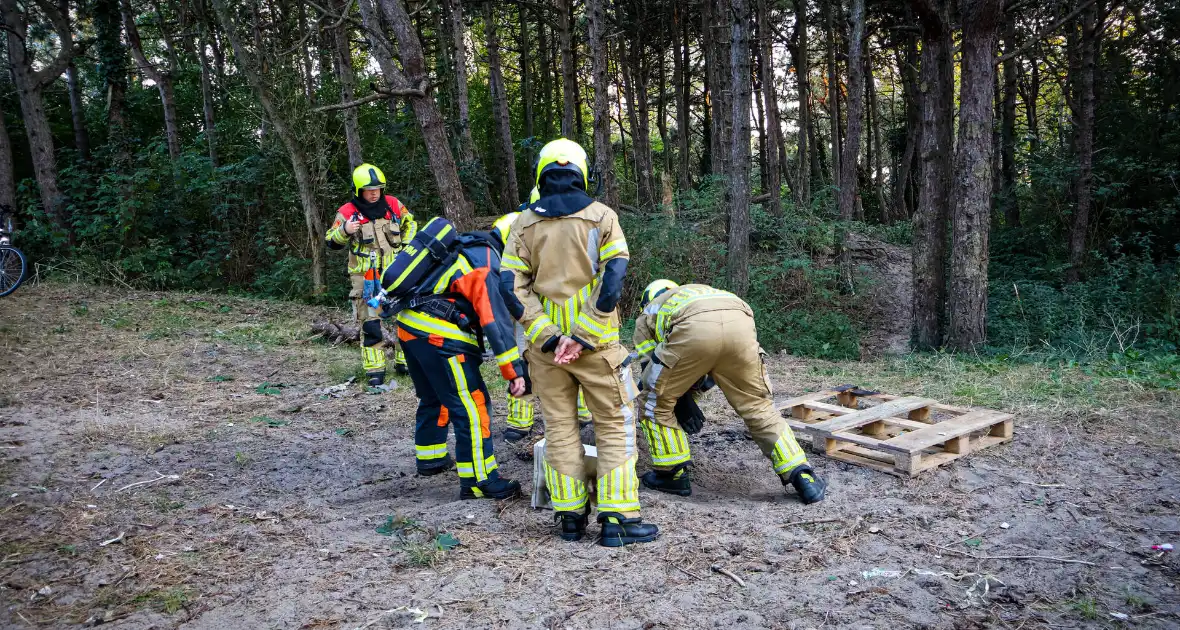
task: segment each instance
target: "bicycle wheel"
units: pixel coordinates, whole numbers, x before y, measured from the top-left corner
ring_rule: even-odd
[[[25,257],[19,249],[9,246],[2,246],[0,250],[0,297],[7,296],[17,289],[24,280],[27,272],[27,265]]]

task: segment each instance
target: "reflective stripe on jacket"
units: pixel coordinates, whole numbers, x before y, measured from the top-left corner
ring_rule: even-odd
[[[493,352],[502,375],[507,381],[525,375],[523,361],[515,340],[513,321],[500,293],[499,278],[500,256],[494,249],[486,244],[465,248],[429,291],[433,294],[458,293],[470,304],[478,319],[474,324],[482,333]],[[406,309],[397,315],[399,339],[413,338],[426,339],[442,351],[455,354],[461,353],[480,354],[481,350],[478,336],[475,330],[462,329],[450,322],[417,310]]]

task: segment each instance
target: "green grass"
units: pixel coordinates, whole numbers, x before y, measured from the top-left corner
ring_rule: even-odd
[[[1096,620],[1100,616],[1097,603],[1093,597],[1083,597],[1070,602],[1070,606],[1071,610],[1084,619],[1089,620]]]
[[[1125,375],[1117,371],[1100,369],[1101,362],[1083,364],[1052,358],[997,356],[992,357],[941,353],[915,353],[871,362],[856,362],[812,365],[810,372],[833,384],[850,383],[895,394],[912,392],[953,404],[1008,409],[1028,407],[1096,408],[1117,406],[1119,402],[1139,396],[1147,389],[1157,389],[1163,397],[1169,395],[1170,387],[1152,387],[1166,384],[1161,376],[1157,381]]]
[[[261,348],[285,346],[300,340],[306,336],[306,329],[302,327],[305,323],[287,322],[266,322],[262,323],[252,322],[243,324],[237,324],[227,327],[214,327],[209,333],[210,337],[237,345]]]
[[[358,352],[347,360],[338,360],[328,364],[326,370],[326,376],[328,383],[335,385],[346,382],[351,378],[358,382],[365,382],[365,371]]]

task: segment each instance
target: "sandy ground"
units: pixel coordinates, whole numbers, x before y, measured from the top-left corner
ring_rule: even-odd
[[[525,500],[460,502],[455,477],[416,478],[410,429],[415,403],[407,381],[389,393],[370,394],[355,385],[335,394],[324,391],[357,371],[357,351],[308,339],[307,323],[339,312],[217,296],[137,293],[61,285],[25,286],[0,304],[0,628],[102,624],[117,628],[731,628],[1178,627],[1180,616],[1176,555],[1151,552],[1151,544],[1180,541],[1177,396],[1129,389],[1118,397],[1067,402],[1051,397],[1018,408],[1015,441],[907,481],[813,455],[815,468],[831,482],[827,501],[807,508],[785,492],[718,394],[710,395],[706,430],[694,439],[696,492],[686,499],[643,490],[644,516],[664,529],[657,543],[616,550],[556,539],[550,513],[533,511]],[[914,376],[876,363],[836,364],[776,356],[771,376],[781,397],[843,382],[891,383],[904,393],[937,394],[946,379]],[[526,449],[495,442],[502,472],[531,486]],[[462,544],[441,552],[432,543],[449,533]],[[951,389],[948,402],[970,402],[976,393]],[[495,426],[502,429],[504,403],[498,394]],[[1053,382],[1050,372],[1015,377]],[[711,568],[721,567],[744,581],[744,586]],[[393,516],[391,536],[376,533]]]

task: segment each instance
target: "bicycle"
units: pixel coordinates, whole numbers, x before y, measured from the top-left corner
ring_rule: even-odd
[[[0,208],[0,298],[12,293],[23,283],[27,275],[27,262],[23,252],[10,244],[14,233],[13,220],[14,211],[9,207],[4,206]]]

